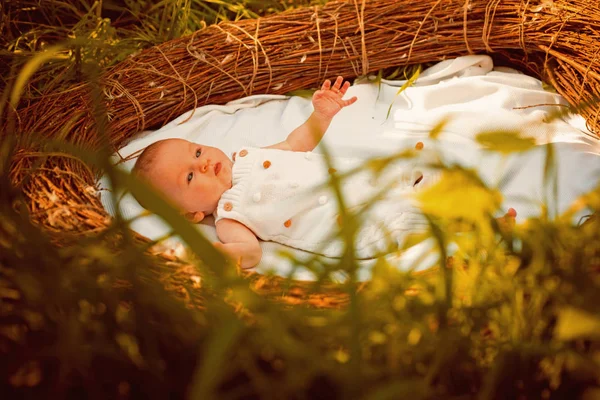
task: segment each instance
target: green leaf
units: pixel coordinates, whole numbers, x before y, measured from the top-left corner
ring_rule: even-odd
[[[286,93],[287,96],[296,96],[301,97],[307,99],[312,99],[312,97],[316,90],[312,89],[299,89],[301,90],[296,90]]]
[[[415,81],[417,80],[420,75],[421,71],[421,64],[417,65],[414,71],[410,77],[408,77],[407,81],[402,85],[396,93],[396,94],[393,101],[392,102],[389,107],[386,115],[386,119],[390,117],[389,116],[391,112],[392,107],[397,96],[398,96],[405,90],[409,87],[414,85]]]
[[[39,53],[28,61],[19,74],[12,89],[12,92],[10,98],[10,103],[13,108],[16,109],[20,98],[26,86],[27,82],[42,65],[51,60],[56,59],[62,59],[66,57],[64,54],[60,55],[65,49],[65,45],[56,45],[50,47],[45,51]]]
[[[396,78],[396,77],[400,75],[400,73],[404,71],[404,67],[398,67],[393,71],[390,74],[384,78],[387,80],[392,80]],[[382,70],[380,70],[379,74],[382,75]]]
[[[555,87],[551,84],[546,82],[542,82],[542,89],[545,91],[553,93],[558,93]]]
[[[489,150],[499,152],[505,154],[509,154],[515,152],[521,152],[528,151],[536,145],[534,138],[526,137],[522,137],[520,131],[502,130],[495,131],[488,131],[479,133],[475,139],[481,146]]]
[[[547,213],[553,217],[558,215],[557,207],[558,201],[558,166],[555,158],[555,151],[553,145],[550,144],[546,146],[546,156],[544,162],[544,172],[543,176],[544,192],[544,198],[547,208]]]

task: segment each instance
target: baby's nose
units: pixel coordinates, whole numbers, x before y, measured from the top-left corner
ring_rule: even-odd
[[[206,159],[206,160],[200,163],[200,170],[202,173],[206,173],[209,169],[210,163],[210,159]]]

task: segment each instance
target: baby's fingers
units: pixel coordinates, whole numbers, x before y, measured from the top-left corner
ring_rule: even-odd
[[[321,89],[322,90],[328,90],[331,86],[331,81],[328,79],[326,79],[323,83]]]
[[[332,89],[337,92],[341,89],[343,81],[343,77],[342,76],[338,76],[335,81],[333,85]]]
[[[349,106],[357,101],[357,97],[355,96],[352,97],[352,98],[345,100],[343,100],[343,107]]]
[[[348,81],[346,81],[342,86],[339,91],[342,96],[345,95],[345,94],[350,86],[350,82]]]

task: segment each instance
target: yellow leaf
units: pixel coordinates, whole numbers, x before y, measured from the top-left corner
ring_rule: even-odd
[[[599,185],[592,191],[584,195],[581,199],[588,207],[593,209],[596,210],[600,210],[600,185]]]
[[[438,137],[443,131],[448,123],[449,123],[450,119],[449,117],[444,117],[432,128],[428,136],[432,139],[437,139]]]
[[[369,332],[368,336],[371,343],[376,344],[382,344],[386,342],[387,340],[387,336],[383,333],[379,331],[375,330],[370,332]]]
[[[421,331],[417,328],[413,328],[409,333],[407,339],[408,343],[413,346],[418,344],[422,336],[422,335]]]
[[[417,198],[424,213],[436,217],[453,219],[460,218],[471,221],[481,221],[486,216],[497,210],[502,200],[500,192],[488,188],[470,171],[455,168],[443,170],[442,179],[437,183],[417,194]]]
[[[348,362],[350,358],[348,352],[342,349],[340,349],[333,353],[333,355],[335,360],[342,364],[344,364]]]
[[[588,312],[571,307],[566,307],[558,311],[558,322],[555,331],[557,338],[563,340],[570,340],[584,337],[588,338],[593,337],[600,338],[600,316],[592,314]]]
[[[425,232],[409,233],[405,238],[399,250],[406,250],[416,245],[421,243],[430,237],[431,237],[431,232],[427,231]]]
[[[479,133],[476,137],[476,141],[486,149],[498,152],[505,154],[509,154],[515,152],[523,152],[528,150],[535,146],[535,139],[528,137],[522,137],[520,131],[504,131],[488,131]]]
[[[114,338],[121,348],[134,363],[139,367],[143,365],[144,361],[140,353],[138,344],[137,340],[134,336],[124,333],[117,333]]]

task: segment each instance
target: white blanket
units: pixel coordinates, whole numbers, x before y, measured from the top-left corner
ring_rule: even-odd
[[[559,197],[555,206],[563,212],[574,199],[596,187],[600,178],[600,142],[589,134],[581,117],[543,122],[567,103],[561,96],[543,89],[540,81],[510,69],[493,67],[493,61],[487,56],[467,56],[442,62],[424,71],[414,85],[397,95],[398,90],[406,81],[382,81],[380,85],[368,80],[355,84],[348,90],[347,97],[357,95],[358,102],[338,113],[316,152],[325,146],[336,156],[368,158],[414,147],[417,141],[428,143],[429,131],[443,118],[451,117],[439,139],[441,153],[445,160],[477,168],[484,180],[491,184],[504,183],[504,206],[500,213],[511,207],[517,210],[519,220],[539,215],[545,191],[542,174],[545,154],[543,149],[507,157],[482,150],[473,139],[476,133],[497,129],[519,129],[536,140],[537,144],[557,143]],[[181,138],[221,148],[227,155],[245,146],[261,147],[281,141],[295,128],[306,120],[313,109],[309,98],[268,95],[258,95],[244,98],[222,106],[208,105],[184,114],[157,131],[146,132],[120,150],[114,161],[118,161],[156,141],[168,138]],[[303,268],[297,269],[281,252],[290,253],[301,262],[315,256],[274,243],[262,243],[264,256],[257,269],[264,273],[269,271],[284,276],[293,275],[295,279],[314,279],[314,274]],[[389,260],[400,268],[425,269],[437,262],[433,242],[427,241],[398,256],[390,256]],[[146,216],[132,221],[131,228],[150,239],[157,239],[166,235],[171,229],[157,216]],[[143,210],[131,195],[125,195],[119,203],[122,214],[129,219],[138,216]],[[217,240],[214,227],[208,220],[197,226],[210,240]],[[101,190],[103,206],[114,216],[115,208],[106,192]],[[371,261],[363,261],[360,279],[368,279]],[[101,178],[99,184],[101,188],[109,189],[107,179]],[[129,171],[134,164],[134,160],[120,165]],[[168,246],[180,247],[175,240]]]

